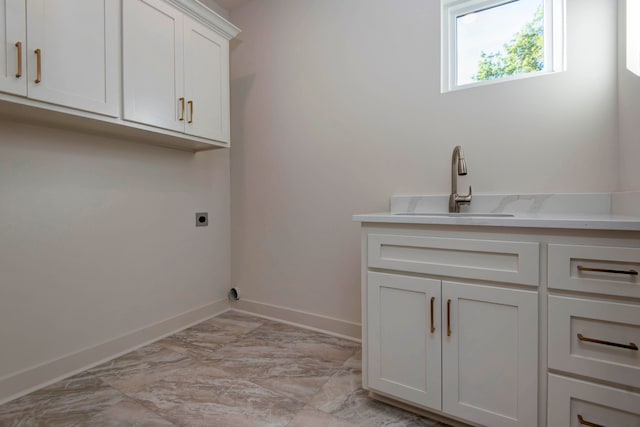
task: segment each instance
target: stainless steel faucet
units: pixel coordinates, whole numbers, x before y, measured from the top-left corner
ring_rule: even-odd
[[[470,204],[472,199],[472,190],[470,185],[469,188],[469,194],[465,195],[461,195],[457,194],[457,175],[462,176],[467,175],[467,166],[461,146],[456,146],[453,151],[451,169],[451,182],[452,188],[449,201],[449,213],[456,213],[460,212],[460,205],[465,204]],[[456,164],[457,166],[457,172],[456,169]]]

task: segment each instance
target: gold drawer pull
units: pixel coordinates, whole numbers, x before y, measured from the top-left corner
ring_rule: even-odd
[[[605,426],[598,424],[593,423],[585,420],[579,413],[577,416],[580,424],[583,425],[590,427],[605,427]]]
[[[41,53],[41,49],[37,48],[39,49],[35,49],[34,53],[36,54],[36,60],[37,75],[35,81],[36,85],[42,81],[41,63],[42,63]]]
[[[578,333],[577,336],[580,341],[606,345],[621,348],[637,351],[639,350],[638,346],[635,343],[631,342],[627,345],[628,344],[622,344],[606,341],[590,338],[584,337],[582,334]]]
[[[451,336],[451,320],[450,316],[451,312],[451,299],[448,299],[447,304],[447,336]]]
[[[630,269],[631,270],[620,270],[608,269],[592,268],[584,267],[579,265],[577,268],[580,271],[601,272],[605,273],[622,274],[634,276],[638,276],[638,272],[634,270]]]
[[[180,97],[179,100],[180,103],[181,101],[181,115],[179,119],[179,121],[183,121],[184,120],[185,112],[185,99],[184,97]]]
[[[191,100],[190,99],[187,103],[189,106],[189,121],[188,119],[187,123],[193,123],[193,114],[194,106],[193,108],[194,102]]]
[[[15,45],[17,49],[17,69],[16,78],[20,78],[22,75],[22,42],[19,41],[15,43]]]
[[[430,327],[432,335],[435,331],[434,318],[434,309],[435,297],[432,297],[430,301]]]

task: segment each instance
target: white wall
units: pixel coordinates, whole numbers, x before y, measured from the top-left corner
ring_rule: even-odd
[[[232,21],[244,30],[232,45],[231,61],[232,91],[232,280],[246,299],[359,323],[359,225],[351,222],[351,214],[387,210],[389,196],[396,194],[450,193],[450,154],[457,143],[464,147],[470,174],[461,184],[472,184],[476,193],[519,192],[575,192],[612,191],[617,187],[616,0],[568,0],[568,72],[440,95],[440,2],[433,0],[322,0],[272,0],[251,2],[230,12]]]
[[[640,191],[640,169],[639,165],[640,155],[640,77],[627,69],[626,64],[626,16],[625,12],[627,0],[620,0],[620,27],[619,38],[620,42],[619,51],[619,72],[618,79],[619,103],[620,147],[619,151],[620,159],[620,191]]]
[[[219,300],[225,301],[230,282],[230,230],[229,160],[228,149],[195,154],[73,132],[0,121],[0,385],[0,400],[16,391],[8,378],[17,373],[108,341]],[[195,212],[209,211],[210,226],[195,229]]]
[[[220,5],[219,3],[214,0],[200,0],[200,2],[221,16],[226,19],[229,20],[230,15],[228,10]]]
[[[211,315],[228,306],[226,294],[230,284],[230,209],[229,150],[218,150],[194,154],[117,139],[0,120],[0,402],[76,370]],[[195,212],[209,212],[209,227],[195,228]],[[225,18],[229,14],[213,0],[202,1]]]

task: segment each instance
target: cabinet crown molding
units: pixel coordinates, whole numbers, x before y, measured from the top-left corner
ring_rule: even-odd
[[[232,39],[240,33],[240,29],[218,14],[213,11],[203,4],[196,0],[164,0],[168,3],[172,5],[190,17],[206,26],[211,28],[219,33],[228,40]]]

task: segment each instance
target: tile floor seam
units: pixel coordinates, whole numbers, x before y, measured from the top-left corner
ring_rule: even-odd
[[[176,424],[167,419],[155,410],[155,407],[146,401],[139,399],[133,395],[127,392],[122,390],[106,381],[101,379],[97,377],[99,379],[106,385],[111,388],[139,404],[157,416],[175,425]]]
[[[125,396],[129,400],[133,401],[146,409],[157,417],[177,427],[175,423],[167,419],[161,414],[156,411],[154,407],[143,400],[141,400],[121,390],[118,390],[116,387],[112,386],[105,382],[106,385],[111,388]],[[91,421],[91,420],[110,408],[106,408],[94,416],[87,421]]]

